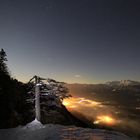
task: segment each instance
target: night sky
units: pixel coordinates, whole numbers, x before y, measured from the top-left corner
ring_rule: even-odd
[[[57,80],[72,83],[101,83],[106,81],[130,79],[133,80],[140,80],[140,0],[0,0],[0,48],[4,48],[7,54],[9,68],[11,72],[12,76],[24,82],[29,80],[32,76],[37,75],[48,78],[53,78]]]

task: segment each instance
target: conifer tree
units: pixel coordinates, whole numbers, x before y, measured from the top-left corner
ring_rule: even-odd
[[[5,51],[3,50],[5,49],[1,49],[0,52],[0,73],[3,73],[9,75],[6,63],[7,59],[6,56],[7,56]]]

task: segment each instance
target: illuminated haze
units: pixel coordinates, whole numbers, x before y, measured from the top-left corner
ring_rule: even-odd
[[[8,56],[8,65],[11,72],[12,76],[24,82],[29,80],[35,74],[40,76],[53,78],[62,81],[73,83],[98,83],[111,80],[118,80],[125,79],[140,80],[139,70],[140,71],[140,26],[140,1],[136,0],[114,0],[116,1],[108,0],[58,0],[4,0],[0,0],[0,48],[4,48]]]

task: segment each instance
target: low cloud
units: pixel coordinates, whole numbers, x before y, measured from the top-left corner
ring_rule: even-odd
[[[75,78],[79,78],[83,76],[76,74],[78,75],[74,75]]]

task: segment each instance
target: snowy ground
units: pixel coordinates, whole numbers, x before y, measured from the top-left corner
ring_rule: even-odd
[[[138,139],[131,138],[121,133],[116,132],[112,131],[103,130],[97,129],[89,129],[72,126],[53,125],[53,124],[42,125],[41,123],[36,120],[34,120],[34,121],[30,123],[23,127],[19,127],[10,129],[1,129],[0,132],[0,140],[136,140]]]

